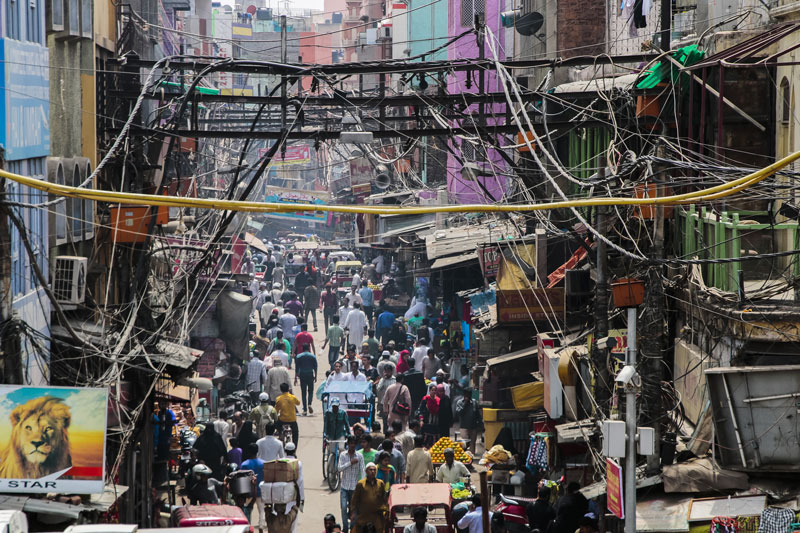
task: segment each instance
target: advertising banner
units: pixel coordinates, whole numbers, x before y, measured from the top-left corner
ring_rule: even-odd
[[[622,467],[612,459],[606,458],[607,495],[607,509],[619,519],[624,519],[624,509],[623,488]]]
[[[276,194],[267,194],[264,202],[271,203],[298,204],[308,204],[325,205],[326,202],[320,199],[311,191],[307,194],[301,190],[296,192],[280,192]],[[270,212],[265,214],[266,218],[323,223],[327,223],[327,213],[320,211],[301,211],[291,212]]]
[[[296,164],[309,163],[311,160],[311,147],[308,145],[297,145],[293,146],[286,146],[285,154],[282,158],[280,150],[273,159],[270,165],[275,166],[291,164]],[[258,154],[260,160],[267,153],[268,149],[264,148],[260,148]]]
[[[498,246],[494,245],[483,245],[478,247],[478,255],[485,279],[495,279],[499,270],[502,255]]]
[[[104,489],[106,423],[108,399],[107,388],[34,387],[3,385],[0,389],[0,493],[22,492],[29,493],[76,493],[81,494],[102,493]]]

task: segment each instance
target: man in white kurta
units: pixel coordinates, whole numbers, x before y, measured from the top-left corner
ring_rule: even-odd
[[[349,312],[343,326],[348,332],[348,344],[360,347],[367,332],[367,321],[366,316],[360,305],[356,303],[353,310]]]

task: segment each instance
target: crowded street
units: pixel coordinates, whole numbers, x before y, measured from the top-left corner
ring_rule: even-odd
[[[800,0],[67,0],[5,0],[0,7],[0,533],[800,533],[800,134]]]

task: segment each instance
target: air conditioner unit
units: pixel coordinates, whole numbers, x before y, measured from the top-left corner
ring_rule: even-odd
[[[85,298],[87,265],[88,261],[86,257],[68,256],[57,256],[55,259],[53,277],[53,291],[56,301],[62,305],[65,309],[74,308],[83,303]]]

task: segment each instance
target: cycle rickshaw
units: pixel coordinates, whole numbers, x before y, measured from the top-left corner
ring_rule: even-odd
[[[360,422],[370,429],[373,421],[375,410],[372,382],[335,381],[327,385],[321,395],[324,413],[328,412],[330,399],[334,397],[338,398],[340,402],[340,408],[347,414],[348,424],[351,428],[353,424]],[[334,491],[338,488],[340,481],[340,474],[338,470],[338,464],[339,454],[343,448],[345,440],[341,439],[337,440],[328,440],[328,436],[323,432],[322,469],[323,477],[327,482],[330,489]]]

